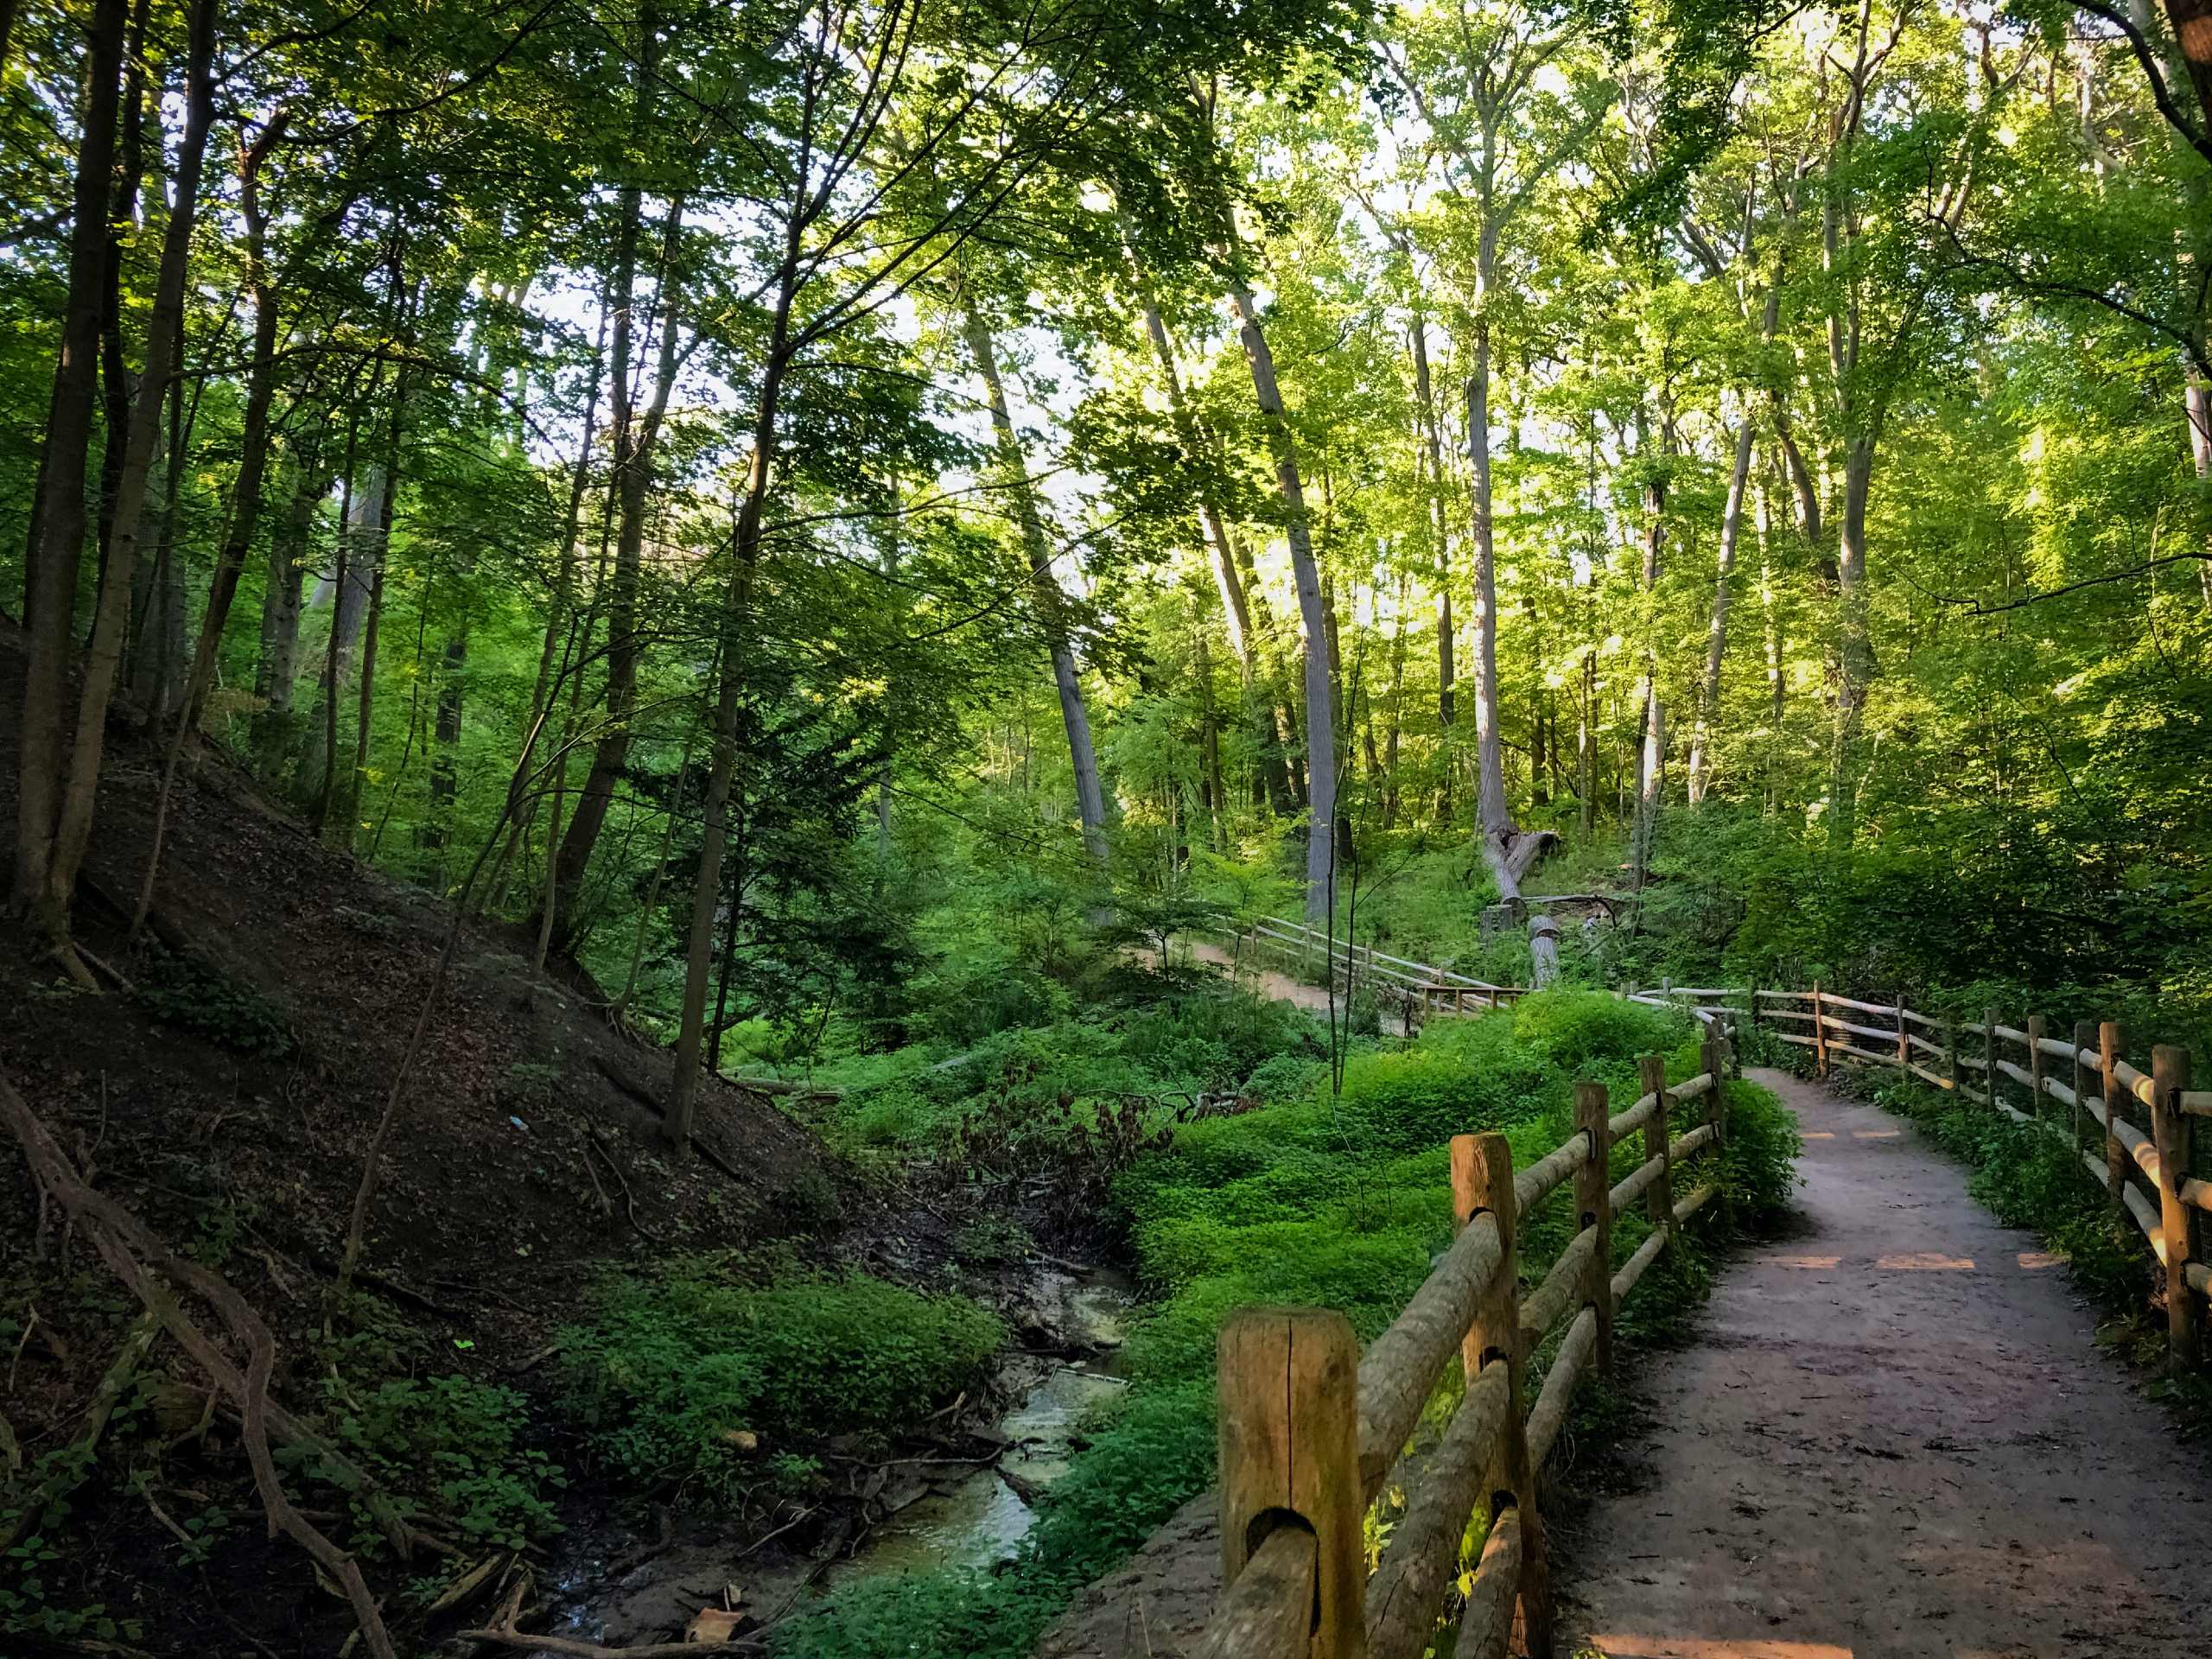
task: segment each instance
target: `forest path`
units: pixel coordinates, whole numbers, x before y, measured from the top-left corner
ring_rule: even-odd
[[[1286,1001],[1325,1019],[1332,1012],[1332,993],[1324,988],[1304,983],[1276,971],[1258,968],[1247,961],[1235,969],[1236,979],[1271,1000]],[[1208,942],[1184,938],[1177,940],[1176,949],[1187,951],[1194,960],[1230,969],[1233,960],[1230,952]]]
[[[2094,1317],[2071,1295],[2063,1267],[2028,1234],[1999,1225],[1966,1193],[1964,1175],[1900,1119],[1776,1071],[1751,1071],[1798,1115],[1805,1141],[1795,1236],[1757,1246],[1721,1275],[1697,1329],[1680,1352],[1643,1356],[1625,1377],[1650,1433],[1634,1451],[1649,1478],[1599,1501],[1560,1538],[1562,1653],[1592,1647],[1616,1659],[1868,1659],[1872,1656],[2162,1656],[2212,1652],[2212,1610],[2202,1576],[2212,1557],[2212,1469],[2093,1342]]]

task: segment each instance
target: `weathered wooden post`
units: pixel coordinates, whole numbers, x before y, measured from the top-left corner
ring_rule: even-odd
[[[2105,1145],[2108,1192],[2114,1205],[2124,1204],[2123,1194],[2128,1155],[2116,1133],[2120,1090],[2116,1073],[2122,1039],[2121,1028],[2117,1022],[2105,1021],[2098,1027],[2101,1069],[2101,1091],[2107,1112]]]
[[[1503,1135],[1456,1135],[1450,1143],[1455,1225],[1463,1227],[1478,1214],[1489,1211],[1497,1224],[1501,1249],[1501,1263],[1478,1304],[1476,1319],[1463,1344],[1463,1366],[1471,1380],[1491,1361],[1503,1357],[1508,1366],[1508,1408],[1501,1429],[1488,1491],[1511,1493],[1522,1530],[1520,1597],[1527,1652],[1549,1659],[1553,1638],[1553,1611],[1544,1530],[1537,1505],[1536,1472],[1529,1462],[1525,1435],[1524,1349],[1519,1325],[1516,1204],[1510,1147]]]
[[[1905,1007],[1901,1000],[1896,1005],[1895,1012],[1897,1061],[1901,1071],[1910,1065],[1910,1041],[1908,1032]]]
[[[1660,1171],[1647,1195],[1647,1215],[1652,1230],[1668,1235],[1669,1249],[1675,1243],[1670,1147],[1672,1102],[1666,1083],[1664,1057],[1647,1054],[1639,1059],[1642,1089],[1658,1098],[1654,1114],[1646,1122],[1642,1142],[1643,1161],[1647,1164],[1656,1158],[1661,1160]]]
[[[1364,1653],[1365,1552],[1356,1405],[1359,1344],[1348,1320],[1338,1312],[1302,1308],[1255,1308],[1237,1311],[1224,1325],[1218,1342],[1219,1503],[1224,1589],[1233,1586],[1272,1534],[1288,1527],[1312,1534],[1311,1654],[1313,1659],[1361,1659]]]
[[[2026,1044],[2030,1058],[2031,1115],[2038,1119],[2044,1115],[2044,1057],[2042,1045],[2045,1023],[2041,1015],[2031,1015],[2026,1021]]]
[[[1998,1103],[1998,1073],[1996,1061],[1996,1038],[1997,1012],[1993,1007],[1986,1009],[1985,1033],[1986,1085],[1988,1103],[1993,1113]]]
[[[1576,1173],[1576,1203],[1580,1226],[1594,1231],[1594,1243],[1584,1275],[1580,1300],[1596,1311],[1595,1366],[1600,1374],[1611,1376],[1612,1366],[1612,1310],[1611,1289],[1610,1202],[1611,1144],[1608,1092],[1602,1084],[1579,1081],[1573,1089],[1577,1129],[1589,1136],[1590,1155]]]
[[[2176,1363],[2192,1366],[2197,1362],[2199,1336],[2194,1292],[2187,1271],[2193,1255],[2190,1210],[2181,1196],[2182,1186],[2190,1179],[2192,1141],[2190,1119],[2181,1110],[2178,1095],[2189,1086],[2189,1052],[2183,1047],[2161,1045],[2152,1050],[2152,1129],[2160,1166],[2158,1181],[2166,1287],[2170,1355]]]
[[[1705,1071],[1713,1077],[1713,1085],[1707,1094],[1707,1119],[1713,1128],[1713,1142],[1717,1148],[1726,1137],[1726,1108],[1723,1088],[1726,1075],[1726,1047],[1721,1040],[1709,1038],[1700,1050]]]
[[[1960,1073],[1955,1021],[1947,1017],[1943,1023],[1943,1044],[1945,1071],[1948,1088],[1955,1093],[1958,1090]]]
[[[2094,1090],[2094,1077],[2086,1055],[2095,1047],[2095,1025],[2091,1021],[2077,1020],[2073,1027],[2071,1042],[2074,1052],[2073,1084],[2075,1103],[2072,1116],[2072,1147],[2078,1153],[2082,1147],[2083,1121],[2088,1113],[2088,1102]]]
[[[1820,981],[1815,980],[1811,992],[1814,1022],[1813,1032],[1817,1076],[1824,1080],[1827,1077],[1829,1069],[1826,1025]]]

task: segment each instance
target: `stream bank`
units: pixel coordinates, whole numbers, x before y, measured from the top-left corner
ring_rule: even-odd
[[[613,1648],[665,1639],[712,1608],[742,1612],[735,1634],[747,1638],[804,1612],[833,1589],[874,1578],[946,1567],[985,1569],[1014,1559],[1036,1521],[1038,1498],[1067,1471],[1085,1415],[1121,1392],[1120,1352],[1135,1299],[1131,1280],[1117,1268],[1037,1260],[1033,1274],[1015,1287],[1007,1312],[1015,1342],[1001,1353],[989,1385],[939,1415],[941,1439],[910,1455],[871,1461],[829,1447],[823,1464],[843,1473],[844,1485],[750,1537],[713,1522],[686,1522],[658,1508],[660,1537],[649,1541],[611,1521],[570,1531],[545,1578],[546,1636]],[[786,1548],[810,1533],[810,1548]]]

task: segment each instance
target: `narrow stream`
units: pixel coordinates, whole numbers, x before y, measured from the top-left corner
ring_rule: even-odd
[[[1036,1521],[1031,1497],[1067,1472],[1077,1425],[1087,1412],[1120,1392],[1119,1351],[1135,1298],[1129,1280],[1109,1268],[1076,1273],[1047,1268],[1029,1287],[1045,1327],[1060,1332],[1068,1347],[1090,1357],[1065,1359],[1016,1351],[1003,1357],[999,1390],[1015,1402],[995,1424],[1005,1449],[995,1465],[919,1460],[889,1465],[872,1510],[882,1518],[865,1533],[853,1554],[824,1571],[804,1558],[749,1555],[710,1535],[639,1553],[634,1537],[572,1535],[546,1586],[553,1636],[612,1646],[653,1640],[705,1607],[731,1602],[765,1619],[785,1616],[837,1586],[885,1574],[944,1567],[985,1568],[1012,1558]]]
[[[1034,1523],[1035,1510],[1020,1488],[1046,1489],[1068,1471],[1076,1427],[1085,1413],[1120,1392],[1119,1353],[1133,1297],[1128,1280],[1112,1270],[1095,1269],[1080,1276],[1054,1273],[1039,1284],[1039,1300],[1056,1303],[1057,1321],[1077,1345],[1097,1350],[1096,1358],[1057,1361],[1012,1355],[1002,1374],[1020,1395],[1017,1403],[997,1424],[1008,1448],[998,1466],[951,1471],[942,1480],[917,1481],[904,1492],[887,1492],[897,1512],[871,1532],[857,1553],[827,1576],[832,1583],[889,1572],[943,1567],[987,1567],[1011,1558]]]

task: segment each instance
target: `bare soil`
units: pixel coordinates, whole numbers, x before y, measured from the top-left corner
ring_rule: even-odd
[[[2095,1316],[2070,1292],[2063,1266],[2027,1234],[1997,1224],[1966,1192],[1963,1175],[1902,1120],[1777,1072],[1755,1071],[1798,1115],[1806,1139],[1796,1235],[1739,1256],[1720,1280],[1692,1338],[1678,1353],[1647,1356],[1627,1380],[1650,1430],[1627,1447],[1639,1477],[1554,1531],[1563,1651],[1592,1648],[1616,1659],[1847,1659],[1847,1656],[2178,1656],[2212,1652],[2212,1465],[2094,1342]]]

